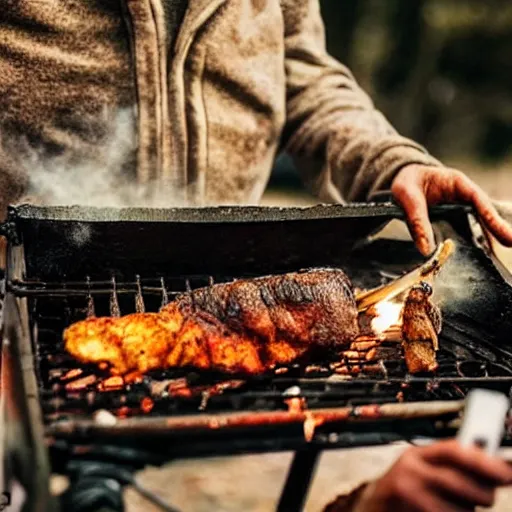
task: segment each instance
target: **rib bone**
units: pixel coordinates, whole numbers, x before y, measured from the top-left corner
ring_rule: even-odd
[[[378,302],[390,300],[401,294],[421,281],[425,281],[434,277],[440,270],[455,250],[455,244],[450,238],[439,245],[438,249],[424,264],[401,277],[387,284],[371,290],[361,292],[355,295],[358,309],[361,313]]]

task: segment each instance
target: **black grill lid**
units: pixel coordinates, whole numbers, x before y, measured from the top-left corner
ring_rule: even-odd
[[[391,204],[352,204],[347,206],[337,205],[322,205],[305,208],[238,207],[163,209],[103,209],[83,207],[41,207],[25,205],[10,209],[8,225],[23,245],[26,263],[26,277],[46,280],[63,279],[83,279],[86,275],[95,280],[113,276],[132,280],[134,269],[141,275],[234,275],[238,276],[282,272],[315,266],[341,266],[351,251],[355,242],[380,229],[391,220],[403,218],[403,210]],[[431,213],[432,219],[441,218],[464,223],[467,209],[454,206],[433,208]]]

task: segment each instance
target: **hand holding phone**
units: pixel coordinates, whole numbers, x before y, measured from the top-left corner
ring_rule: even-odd
[[[462,426],[459,430],[457,437],[458,442],[464,446],[478,446],[490,456],[495,455],[499,449],[505,432],[505,424],[509,412],[510,404],[509,398],[504,394],[499,392],[481,389],[477,389],[471,391],[468,395],[464,413]]]

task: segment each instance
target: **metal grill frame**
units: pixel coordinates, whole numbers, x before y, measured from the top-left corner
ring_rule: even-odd
[[[110,212],[91,213],[82,209],[60,209],[24,207],[11,210],[8,222],[0,230],[9,236],[8,257],[8,291],[5,303],[3,325],[2,387],[9,394],[8,421],[8,437],[13,447],[10,454],[27,489],[31,490],[29,498],[33,501],[33,510],[43,510],[50,501],[47,485],[51,462],[55,468],[77,460],[98,457],[98,446],[114,460],[122,455],[125,464],[157,463],[159,459],[151,449],[151,443],[137,451],[133,449],[133,431],[115,438],[113,429],[102,431],[84,423],[68,437],[61,432],[59,440],[51,430],[44,431],[40,405],[29,322],[28,300],[13,293],[16,287],[26,279],[25,231],[40,230],[32,224],[41,221],[49,223],[53,232],[70,221],[111,223],[129,217],[131,222],[144,222],[137,212]],[[233,447],[232,453],[267,451],[271,448],[280,450],[299,449],[298,455],[290,479],[307,483],[319,452],[323,449],[387,443],[417,435],[442,436],[453,431],[463,402],[445,403],[446,409],[428,409],[433,404],[422,404],[416,417],[407,422],[397,421],[395,413],[386,416],[385,409],[373,410],[366,423],[361,409],[338,411],[341,416],[334,417],[334,422],[318,428],[316,437],[309,444],[304,441],[304,416],[296,415],[279,438],[275,429],[267,432],[276,443],[269,447],[262,438],[251,437],[246,444],[240,443]],[[254,217],[256,210],[214,210],[215,223],[231,222],[290,223],[326,218],[344,218],[345,213],[350,222],[357,222],[358,214],[371,218],[373,229],[366,223],[366,232],[371,232],[393,218],[401,218],[401,211],[392,205],[380,206],[372,211],[372,206],[365,205],[363,211],[354,206],[344,211],[343,207],[299,209],[283,213],[281,209],[263,209]],[[439,210],[436,215],[440,218],[451,217],[450,225],[458,224],[455,231],[465,239],[473,235],[465,219],[467,210],[449,208]],[[188,219],[178,219],[178,222],[204,222],[206,211],[199,210],[185,213],[158,213],[159,222],[176,221],[175,216],[186,215]],[[212,444],[205,443],[193,456],[216,453],[215,443],[219,441],[224,454],[226,441],[221,434]],[[117,447],[109,452],[108,447],[114,439]],[[229,438],[237,429],[226,429]],[[166,453],[162,456],[167,460],[173,453]],[[169,428],[161,428],[161,432],[169,433]],[[181,445],[178,437],[173,447]],[[375,423],[375,414],[381,421]],[[125,452],[118,451],[123,447],[123,439]],[[223,432],[217,428],[216,434]],[[38,471],[33,471],[34,463]],[[286,504],[286,494],[282,502]]]

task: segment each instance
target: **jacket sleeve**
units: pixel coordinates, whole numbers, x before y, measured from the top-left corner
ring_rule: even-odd
[[[325,29],[321,16],[319,0],[281,0],[285,29],[285,62],[287,78],[287,123],[284,133],[283,146],[294,159],[307,185],[321,200],[329,202],[342,202],[367,201],[373,193],[389,189],[393,178],[403,166],[414,163],[432,165],[442,164],[428,154],[424,148],[412,141],[399,135],[381,113],[377,111],[368,95],[361,89],[348,69],[327,54],[325,39]]]

